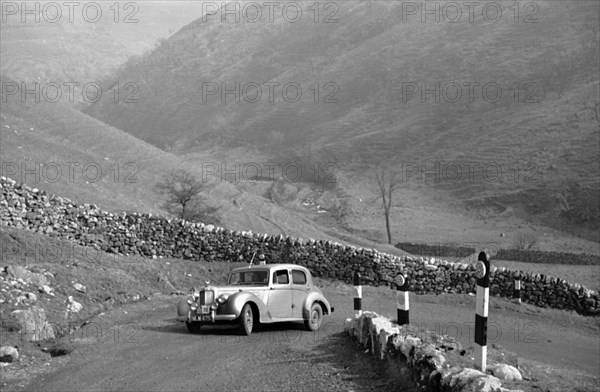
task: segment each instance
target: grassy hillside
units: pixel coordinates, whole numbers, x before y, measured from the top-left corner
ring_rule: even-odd
[[[443,205],[473,219],[508,214],[531,223],[567,231],[597,242],[600,211],[593,201],[600,197],[600,143],[596,105],[598,100],[598,3],[593,1],[563,2],[542,0],[533,11],[521,3],[518,17],[504,2],[502,19],[492,24],[479,8],[471,24],[465,14],[459,23],[421,21],[420,15],[405,15],[401,2],[352,1],[339,3],[334,23],[314,23],[314,13],[306,8],[300,22],[289,23],[277,13],[273,24],[263,17],[259,23],[234,22],[233,17],[223,24],[218,15],[194,21],[139,61],[130,63],[114,78],[136,82],[139,87],[139,105],[114,104],[107,98],[88,108],[87,113],[163,149],[185,155],[191,162],[233,149],[223,162],[300,162],[306,173],[317,163],[334,162],[336,177],[348,195],[356,195],[353,185],[373,196],[372,167],[381,161],[405,175],[406,186],[422,194],[433,189],[449,196]],[[303,94],[294,104],[285,100],[295,96],[293,87],[284,98],[282,86],[297,82]],[[439,83],[439,103],[433,94],[421,95],[421,89],[433,89]],[[230,91],[239,82],[239,92],[222,97],[223,82]],[[276,83],[271,103],[266,82]],[[262,95],[255,103],[256,86],[261,86]],[[208,89],[218,88],[214,95],[207,95]],[[497,100],[497,86],[503,90]],[[422,174],[434,168],[435,174]],[[462,95],[457,99],[457,85]]]
[[[88,116],[65,104],[58,104],[10,101],[2,107],[0,115],[0,151],[2,158],[1,174],[28,184],[71,199],[78,203],[93,203],[112,212],[129,211],[142,211],[166,215],[161,207],[163,200],[155,191],[155,185],[162,177],[174,169],[183,168],[202,179],[202,167],[188,163],[172,155]],[[366,246],[375,247],[375,243],[348,234],[343,238],[339,238],[334,231],[325,232],[302,213],[296,213],[281,207],[270,199],[247,192],[233,184],[217,181],[207,176],[203,193],[210,205],[219,207],[218,213],[224,226],[230,229],[288,235],[305,238],[317,238],[347,241]],[[394,248],[384,246],[385,250],[394,252]],[[5,77],[1,81],[11,81]]]
[[[165,39],[186,24],[202,15],[202,8],[199,2],[142,1],[144,2],[95,2],[100,8],[100,15],[96,17],[94,7],[88,8],[87,14],[83,13],[84,4],[78,4],[73,8],[70,22],[69,18],[70,12],[69,7],[59,2],[60,8],[46,6],[51,2],[15,2],[16,10],[7,5],[5,19],[1,25],[0,49],[3,53],[0,70],[4,75],[12,77],[16,81],[48,83],[76,82],[83,85],[107,76],[132,57],[140,56],[152,50],[160,39]],[[25,15],[25,22],[21,17],[24,3],[28,10],[35,10],[36,3],[40,12],[37,18],[32,14]],[[84,103],[81,94],[76,94],[76,103]],[[59,19],[57,14],[57,9],[61,12]]]
[[[220,22],[219,14],[202,21],[197,2],[140,2],[139,24],[115,24],[108,16],[99,23],[22,24],[16,16],[2,24],[2,70],[15,81],[92,81],[121,65],[122,71],[107,77],[102,100],[87,112],[151,144],[142,143],[96,120],[58,104],[20,105],[18,95],[2,106],[2,161],[100,163],[104,176],[97,182],[48,182],[39,185],[82,202],[94,202],[112,210],[139,209],[158,212],[160,201],[150,188],[164,172],[181,164],[201,177],[204,163],[231,169],[237,161],[242,165],[233,176],[216,173],[217,184],[207,189],[214,204],[220,205],[224,223],[233,227],[309,237],[332,237],[363,245],[386,240],[372,167],[379,161],[390,162],[404,177],[391,211],[393,240],[511,248],[514,234],[527,229],[537,234],[540,249],[598,253],[599,139],[594,103],[598,102],[597,2],[537,2],[536,23],[523,23],[532,10],[522,4],[518,18],[507,7],[498,23],[485,22],[479,9],[472,24],[464,16],[460,23],[422,23],[419,15],[404,15],[399,2],[343,2],[321,9],[317,24],[313,10],[306,8],[299,23],[286,23],[279,8],[274,23]],[[403,83],[447,86],[474,82],[499,84],[504,98],[495,104],[480,94],[469,104],[465,85],[462,99],[451,103],[451,86],[437,104],[432,95],[408,94]],[[252,88],[245,89],[238,104],[230,94],[224,103],[218,93],[202,102],[202,83],[224,83],[228,85],[269,82],[280,83],[271,103],[265,86],[257,103],[245,102],[254,95]],[[110,85],[134,82],[136,104],[121,103],[128,92],[121,90],[121,101],[116,105]],[[158,38],[196,19],[145,57],[122,64],[132,54],[146,52]],[[304,92],[298,103],[285,103],[280,86],[292,82],[299,84]],[[303,176],[295,183],[279,180],[284,163],[300,164]],[[254,165],[275,164],[274,174],[251,180]],[[62,165],[63,179],[68,178],[68,166]],[[453,171],[457,166],[463,171],[458,179]],[[472,177],[468,171],[473,161],[476,165]],[[519,83],[519,96],[515,96],[514,83]],[[503,175],[494,176],[499,166]]]

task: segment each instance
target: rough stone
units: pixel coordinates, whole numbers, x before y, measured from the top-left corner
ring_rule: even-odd
[[[10,276],[16,280],[19,281],[19,280],[23,282],[23,284],[33,284],[38,285],[49,284],[48,280],[43,274],[31,272],[24,267],[17,265],[9,265],[6,269],[9,276]]]
[[[434,345],[430,344],[424,344],[419,346],[415,346],[414,354],[412,362],[412,366],[414,370],[415,376],[417,383],[427,385],[429,381],[431,374],[441,369],[444,364],[447,361],[440,351],[436,349]]]
[[[411,350],[415,347],[421,344],[422,342],[420,338],[411,336],[407,336],[401,343],[399,349],[400,347],[400,351],[408,361],[411,357]]]
[[[19,359],[19,353],[17,347],[7,346],[4,346],[0,347],[0,362],[17,362]]]
[[[519,370],[516,368],[507,364],[497,364],[489,367],[492,374],[496,377],[502,380],[513,381],[518,381],[522,380],[522,376]]]
[[[466,390],[467,387],[478,378],[481,378],[486,376],[484,373],[475,369],[465,368],[457,372],[448,373],[441,381],[441,385],[444,390],[451,391],[461,391]]]
[[[21,336],[28,341],[35,342],[53,339],[55,338],[55,334],[53,328],[47,321],[44,309],[34,306],[25,310],[20,309],[12,312],[19,322],[21,329]]]
[[[497,378],[493,376],[488,375],[483,377],[473,380],[467,387],[466,391],[479,392],[494,392],[498,391],[501,387],[501,381]]]
[[[75,301],[72,296],[68,296],[67,303],[67,313],[77,313],[83,309],[83,305]]]
[[[47,285],[40,285],[38,288],[39,291],[49,295],[54,296],[54,293],[52,292],[52,288]]]

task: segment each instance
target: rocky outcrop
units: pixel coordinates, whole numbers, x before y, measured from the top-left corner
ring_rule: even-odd
[[[34,306],[27,309],[20,309],[12,312],[13,316],[16,318],[21,329],[20,332],[23,340],[34,342],[38,342],[42,341],[55,339],[55,332],[52,326],[48,323],[44,309]]]
[[[6,267],[6,271],[8,275],[8,277],[18,281],[18,280],[39,286],[48,285],[49,281],[47,277],[44,274],[32,272],[21,266],[17,265],[10,265]]]
[[[451,352],[455,355],[462,351],[460,344],[451,337],[438,335],[431,332],[418,331],[412,326],[398,326],[386,318],[368,311],[345,321],[345,330],[377,358],[386,361],[393,367],[397,367],[401,374],[405,374],[412,379],[417,390],[435,392],[509,392],[502,385],[502,380],[522,380],[519,370],[506,364],[496,364],[491,367],[497,373],[487,374],[475,369],[463,367],[453,362]]]
[[[2,224],[69,239],[81,245],[117,255],[139,255],[151,258],[169,257],[209,261],[232,262],[251,259],[254,254],[264,254],[266,261],[292,263],[306,266],[317,276],[351,282],[355,271],[361,272],[364,284],[395,287],[399,273],[405,276],[411,292],[418,294],[471,293],[475,291],[474,265],[434,259],[395,256],[368,249],[343,245],[336,242],[233,231],[219,227],[154,216],[150,214],[113,214],[88,204],[78,205],[68,199],[49,195],[41,190],[33,189],[2,176],[0,180],[0,220]],[[490,292],[492,296],[512,297],[514,280],[518,278],[522,281],[521,297],[524,302],[539,306],[573,310],[585,315],[600,315],[600,298],[597,292],[559,278],[492,267]],[[2,249],[3,255],[11,252],[18,258],[37,257],[46,262],[53,262],[54,252],[41,249],[34,244],[27,244],[22,247]],[[87,256],[93,263],[100,252],[90,252]],[[23,273],[17,269],[16,274]]]

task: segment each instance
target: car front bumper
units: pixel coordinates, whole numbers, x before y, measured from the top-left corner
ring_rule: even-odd
[[[200,322],[209,323],[234,321],[238,317],[234,314],[198,314],[194,312],[189,312],[188,315],[181,315],[177,316],[177,320],[181,322]]]

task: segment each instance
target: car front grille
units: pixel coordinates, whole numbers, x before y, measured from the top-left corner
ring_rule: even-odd
[[[199,293],[199,304],[202,305],[209,305],[213,303],[214,301],[214,291],[212,290],[204,290]]]

